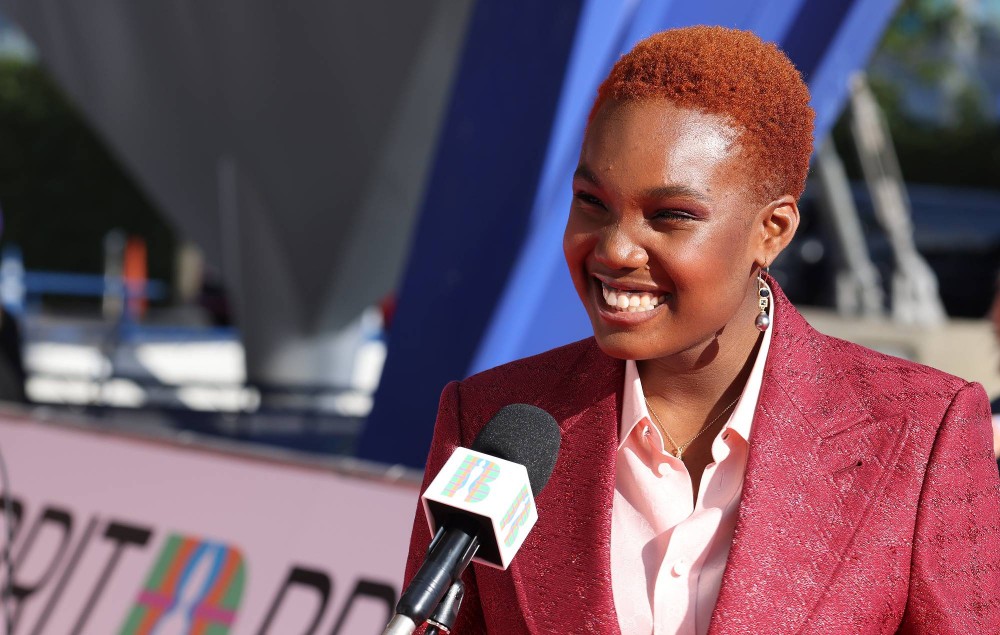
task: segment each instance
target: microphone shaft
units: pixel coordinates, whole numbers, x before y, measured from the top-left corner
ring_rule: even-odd
[[[396,606],[396,616],[405,616],[418,625],[423,623],[433,612],[452,585],[467,567],[479,546],[480,542],[473,528],[458,520],[450,525],[432,545],[428,556],[402,595]],[[401,633],[406,631],[395,631]]]

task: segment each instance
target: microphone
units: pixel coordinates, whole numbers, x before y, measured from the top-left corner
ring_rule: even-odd
[[[483,428],[469,449],[458,447],[421,497],[433,538],[426,559],[397,603],[395,614],[382,635],[408,635],[425,621],[472,560],[501,570],[506,568],[537,520],[534,498],[547,482],[555,465],[561,439],[558,426],[554,418],[544,410],[527,404],[511,404],[501,409]]]

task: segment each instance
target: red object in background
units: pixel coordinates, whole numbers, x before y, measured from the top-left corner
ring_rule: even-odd
[[[390,330],[392,321],[396,310],[397,302],[395,293],[389,293],[380,300],[379,305],[383,320],[383,329],[386,333]]]
[[[130,317],[134,319],[141,319],[145,314],[148,304],[145,292],[148,279],[147,262],[147,249],[145,241],[138,237],[129,237],[126,243],[124,254],[123,276],[127,294],[127,302],[126,309]]]

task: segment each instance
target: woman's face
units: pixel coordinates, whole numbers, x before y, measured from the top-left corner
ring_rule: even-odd
[[[752,175],[743,173],[734,130],[720,117],[677,106],[666,99],[636,102],[607,102],[598,110],[585,135],[573,184],[574,197],[564,237],[564,252],[577,291],[587,310],[599,345],[609,355],[624,359],[656,359],[690,351],[698,353],[726,330],[753,330],[757,306],[754,262],[762,260],[761,202],[753,197]]]

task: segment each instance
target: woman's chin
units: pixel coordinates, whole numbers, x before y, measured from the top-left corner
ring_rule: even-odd
[[[649,338],[637,337],[636,333],[611,333],[595,330],[595,339],[600,349],[607,355],[613,358],[624,360],[630,359],[635,360],[648,359],[662,356],[657,347],[651,345]]]

